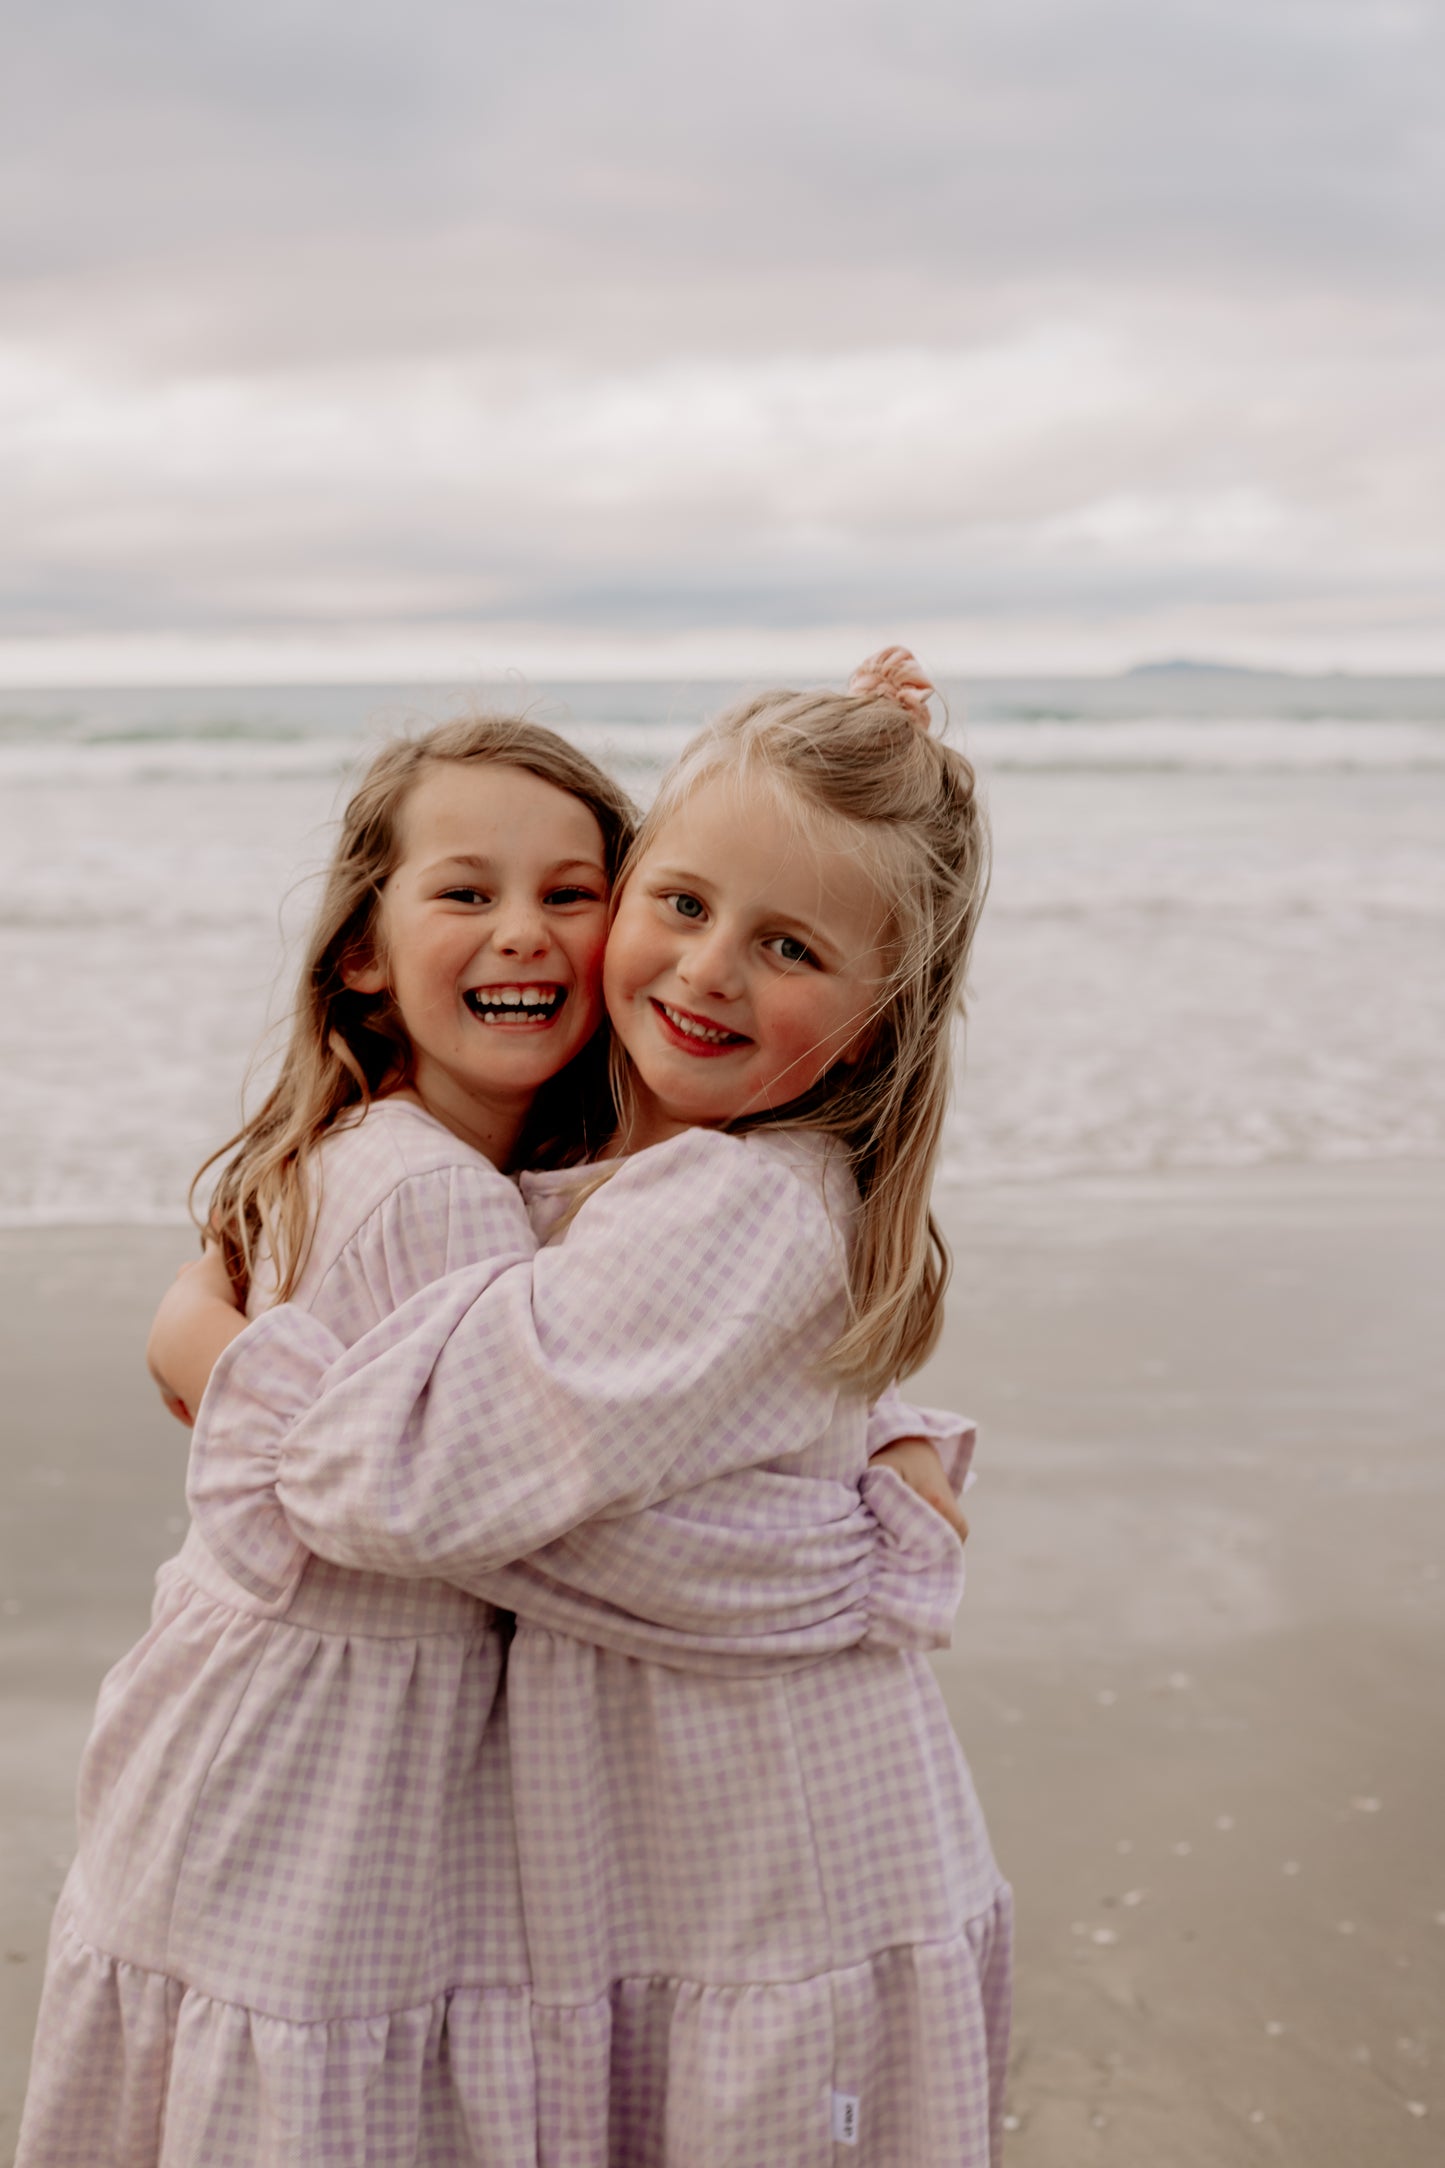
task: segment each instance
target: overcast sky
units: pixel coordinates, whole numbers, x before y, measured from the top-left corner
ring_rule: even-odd
[[[418,0],[381,9],[365,0],[4,0],[0,182],[0,679],[633,672],[843,668],[862,645],[908,637],[942,670],[1109,668],[1179,653],[1312,667],[1445,668],[1445,7],[1440,0],[572,0]]]

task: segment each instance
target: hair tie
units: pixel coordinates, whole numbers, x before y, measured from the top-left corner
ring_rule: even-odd
[[[868,657],[854,671],[848,685],[848,693],[856,697],[885,699],[904,710],[914,722],[927,731],[932,726],[928,702],[935,689],[911,651],[901,646],[890,646]]]

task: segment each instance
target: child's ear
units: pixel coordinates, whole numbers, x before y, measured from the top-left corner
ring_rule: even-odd
[[[364,994],[376,994],[387,990],[387,977],[385,966],[378,960],[358,953],[343,960],[340,967],[340,976],[348,990]]]

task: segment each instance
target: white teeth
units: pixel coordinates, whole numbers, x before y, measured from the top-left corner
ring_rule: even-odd
[[[665,1003],[659,1003],[664,1013],[675,1028],[687,1035],[714,1044],[727,1044],[739,1035],[733,1033],[704,1026],[680,1014]]]
[[[486,1020],[514,1017],[528,1010],[555,1011],[563,998],[563,988],[533,984],[469,989],[467,999],[474,1012]]]

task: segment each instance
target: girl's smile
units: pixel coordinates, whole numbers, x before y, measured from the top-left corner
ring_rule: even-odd
[[[723,1054],[740,1045],[748,1043],[745,1035],[654,999],[652,1005],[661,1020],[665,1035],[676,1038],[680,1051],[696,1056],[707,1058]]]
[[[636,1148],[693,1125],[718,1125],[793,1101],[835,1065],[856,1059],[866,1043],[884,972],[886,931],[881,904],[851,849],[815,821],[806,823],[785,792],[714,779],[702,782],[659,831],[630,876],[618,903],[603,969],[609,1013],[637,1074],[638,1117],[629,1142]]]

